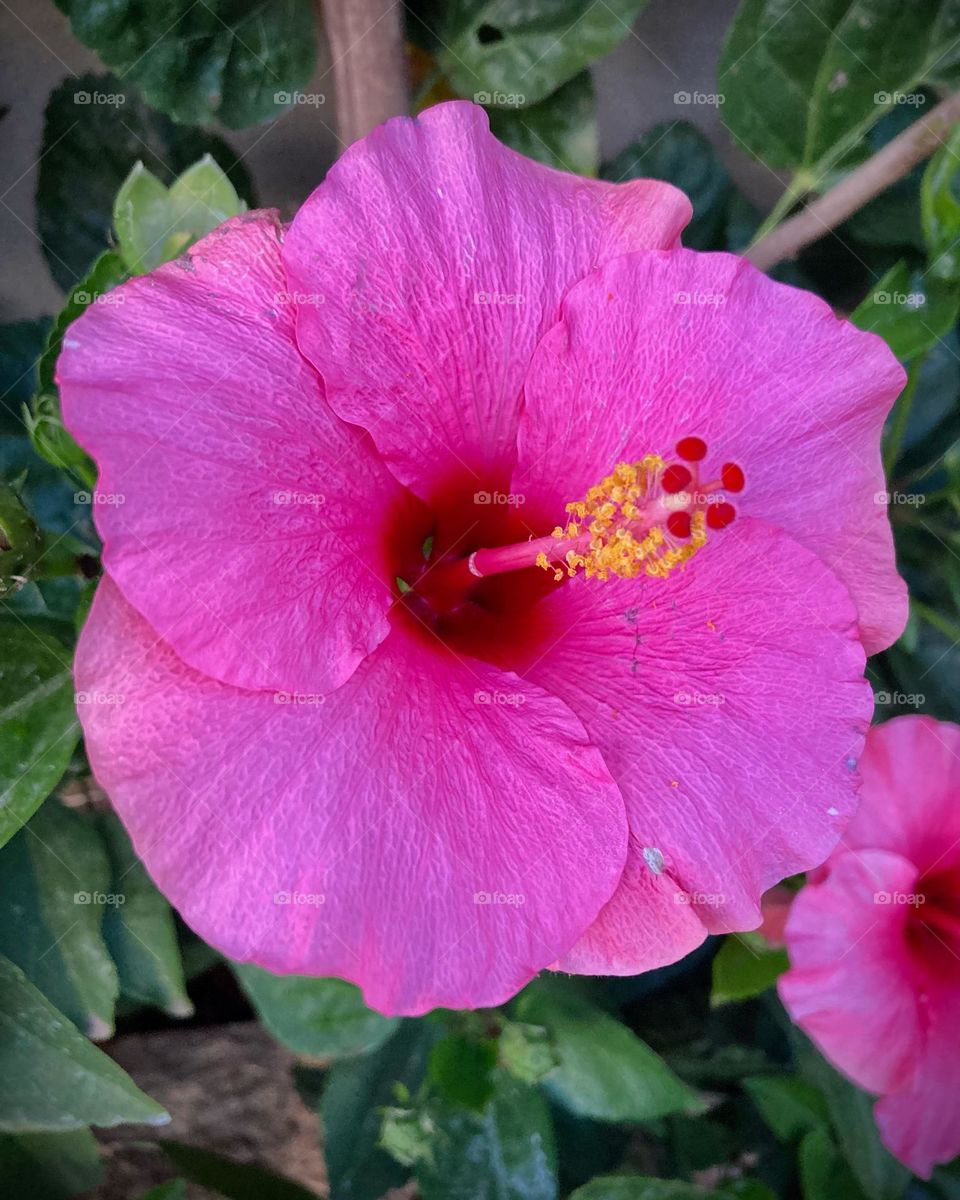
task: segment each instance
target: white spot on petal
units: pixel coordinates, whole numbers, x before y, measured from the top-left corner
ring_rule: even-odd
[[[662,873],[664,865],[664,860],[662,852],[658,848],[652,847],[644,847],[642,852],[644,860],[649,868],[654,874],[658,874]]]

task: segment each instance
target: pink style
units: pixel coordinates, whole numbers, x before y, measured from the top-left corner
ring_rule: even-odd
[[[124,704],[82,709],[90,761],[157,884],[202,937],[232,957],[280,972],[340,976],[361,985],[369,1005],[392,1014],[499,1004],[547,966],[573,972],[634,974],[678,959],[712,933],[756,927],[765,888],[828,857],[856,807],[857,762],[873,707],[863,661],[899,636],[907,609],[884,507],[879,432],[905,375],[882,340],[837,319],[822,300],[770,280],[739,258],[678,248],[690,202],[664,182],[601,183],[568,176],[522,158],[491,137],[482,109],[459,101],[389,122],[346,152],[286,229],[267,211],[230,220],[177,261],[123,286],[123,304],[93,306],[72,328],[58,367],[65,419],[123,505],[96,505],[107,571],[77,650],[78,687],[122,693]]]

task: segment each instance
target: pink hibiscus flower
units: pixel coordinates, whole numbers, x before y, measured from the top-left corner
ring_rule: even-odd
[[[101,467],[98,517],[106,571],[77,653],[78,687],[121,694],[125,703],[82,707],[90,761],[156,881],[200,935],[232,956],[284,972],[338,975],[361,984],[370,1005],[393,1014],[501,1003],[543,968],[632,974],[679,958],[711,932],[756,926],[764,888],[827,857],[854,808],[855,765],[872,707],[863,658],[899,634],[905,609],[884,508],[878,434],[904,375],[882,341],[837,320],[822,300],[772,282],[738,258],[677,249],[690,202],[670,185],[644,180],[618,186],[565,175],[526,160],[493,140],[481,109],[457,102],[388,123],[347,152],[285,230],[265,211],[229,221],[179,260],[124,286],[115,305],[94,306],[72,329],[58,368],[66,422]]]
[[[956,1088],[960,1065],[957,1031],[960,1020],[960,727],[924,716],[904,716],[870,729],[861,763],[862,788],[860,808],[822,874],[795,899],[785,930],[792,969],[780,979],[779,992],[792,1017],[835,1064],[863,1089],[881,1096],[874,1110],[881,1137],[894,1155],[925,1179],[935,1166],[960,1155],[960,1097]]]

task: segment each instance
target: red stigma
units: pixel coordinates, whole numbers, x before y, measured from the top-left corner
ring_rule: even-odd
[[[670,514],[667,519],[666,523],[667,529],[671,535],[679,539],[686,539],[690,537],[691,529],[691,518],[688,512],[677,511]]]
[[[709,528],[715,530],[719,530],[726,527],[734,520],[736,513],[734,506],[725,502],[711,505],[706,509],[706,521]]]
[[[678,441],[675,448],[678,456],[688,462],[700,462],[707,454],[707,445],[703,439],[693,436],[687,436]]]
[[[692,480],[691,472],[685,466],[674,464],[665,469],[661,477],[661,489],[668,494],[676,494],[684,490]]]
[[[723,465],[721,469],[721,483],[724,490],[728,492],[738,493],[743,490],[745,479],[743,470],[737,464],[728,462]]]

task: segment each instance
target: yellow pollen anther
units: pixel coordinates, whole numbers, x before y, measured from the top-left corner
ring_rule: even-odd
[[[584,500],[569,503],[564,507],[572,519],[563,527],[555,527],[552,536],[562,542],[578,541],[575,547],[559,549],[555,559],[541,552],[535,561],[541,569],[552,571],[556,580],[575,575],[581,567],[588,578],[609,579],[611,575],[631,579],[643,574],[661,579],[690,560],[707,541],[706,514],[700,509],[690,513],[689,536],[681,539],[672,536],[665,526],[671,512],[683,509],[690,501],[688,494],[668,495],[659,484],[666,465],[661,457],[652,454],[635,463],[619,463],[607,477],[589,489]]]

